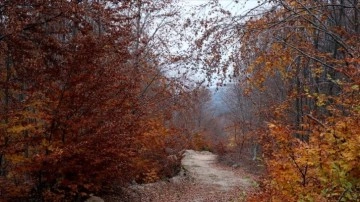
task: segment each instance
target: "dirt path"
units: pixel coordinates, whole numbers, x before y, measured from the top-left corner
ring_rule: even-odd
[[[210,152],[199,152],[191,150],[187,150],[183,159],[182,164],[184,168],[189,174],[192,179],[196,182],[207,185],[211,185],[217,187],[218,189],[226,191],[232,188],[239,187],[247,188],[251,186],[252,181],[248,178],[244,178],[237,176],[234,172],[230,170],[226,170],[222,167],[216,166],[216,158],[218,157]]]
[[[182,161],[183,170],[180,175],[173,178],[168,181],[164,181],[150,184],[133,186],[131,196],[128,201],[151,202],[226,202],[230,201],[237,202],[245,201],[246,193],[250,190],[254,188],[255,183],[252,176],[246,173],[240,168],[233,168],[220,165],[216,163],[217,156],[209,152],[200,152],[191,150],[187,150]]]

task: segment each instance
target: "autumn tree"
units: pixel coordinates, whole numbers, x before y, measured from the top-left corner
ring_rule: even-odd
[[[131,1],[128,8],[122,13],[129,18],[128,24],[132,32],[132,41],[129,47],[132,57],[130,61],[134,68],[132,74],[134,78],[133,82],[139,87],[136,90],[136,95],[139,101],[139,111],[135,111],[141,124],[141,136],[137,139],[138,149],[140,153],[135,163],[139,171],[136,176],[136,182],[150,182],[176,174],[178,170],[181,158],[180,151],[183,150],[185,145],[181,143],[182,136],[181,129],[169,123],[172,118],[174,111],[181,110],[181,100],[178,95],[181,94],[185,95],[184,84],[186,80],[180,75],[174,76],[174,72],[177,68],[182,59],[178,53],[174,53],[174,47],[179,45],[180,41],[175,40],[182,37],[181,32],[181,27],[178,23],[180,16],[180,8],[175,0],[148,1],[144,0]]]
[[[211,98],[210,90],[204,87],[200,87],[190,90],[189,90],[182,95],[179,95],[178,99],[181,99],[182,107],[175,111],[173,118],[171,122],[174,127],[181,129],[182,133],[184,136],[184,144],[185,148],[191,148],[200,150],[203,149],[209,149],[209,145],[206,141],[206,134],[207,128],[211,122],[213,117],[213,110],[212,110],[209,102]]]
[[[277,71],[281,74],[288,92],[287,99],[276,110],[277,115],[270,126],[270,136],[265,137],[266,141],[275,141],[276,145],[268,145],[269,163],[273,181],[277,183],[276,190],[281,186],[282,192],[292,200],[354,200],[358,198],[357,192],[358,186],[357,165],[350,162],[359,157],[355,153],[358,149],[349,145],[359,143],[354,137],[358,128],[351,124],[358,121],[358,112],[347,103],[358,102],[357,82],[358,74],[356,58],[358,53],[355,49],[349,48],[358,46],[351,36],[356,36],[356,25],[348,19],[355,19],[357,3],[352,1],[344,2],[332,2],[331,7],[327,2],[307,3],[299,1],[279,1],[278,8],[264,17],[249,23],[251,38],[257,33],[268,38],[261,38],[268,43],[268,49],[255,59],[253,64],[257,65],[260,74],[254,74],[254,79],[267,77]],[[287,175],[278,176],[277,172],[285,169]],[[276,154],[287,154],[286,158],[281,157]],[[285,184],[289,184],[289,189],[284,188]],[[330,187],[328,182],[334,182]],[[258,27],[261,31],[255,31]],[[342,124],[346,125],[344,130]],[[323,145],[332,145],[328,147]],[[332,174],[336,173],[337,177]]]
[[[265,121],[271,116],[269,108],[276,100],[268,93],[255,89],[251,89],[243,83],[237,83],[232,85],[227,85],[226,92],[223,98],[223,102],[228,109],[225,116],[228,121],[225,126],[232,149],[240,156],[255,160],[258,158],[259,140],[266,127]]]
[[[174,86],[159,70],[155,52],[150,49],[144,54],[133,48],[142,39],[134,37],[133,33],[135,29],[131,23],[137,18],[126,14],[134,5],[129,1],[54,1],[50,2],[38,1],[6,1],[1,3],[1,25],[3,29],[0,34],[1,88],[0,182],[1,197],[5,200],[13,200],[30,199],[38,201],[77,200],[91,193],[107,190],[115,186],[123,186],[134,180],[151,181],[161,177],[165,171],[167,161],[164,149],[170,130],[165,124],[166,117],[171,115]]]
[[[359,54],[358,1],[318,1],[283,0],[279,1],[259,1],[266,6],[256,8],[243,17],[243,21],[234,22],[233,27],[239,27],[237,37],[242,40],[235,52],[239,66],[234,68],[234,75],[240,75],[240,80],[257,89],[272,95],[276,92],[273,87],[277,80],[281,84],[278,88],[282,98],[269,107],[272,113],[267,117],[268,132],[262,136],[265,159],[270,178],[265,183],[266,190],[260,197],[278,201],[355,201],[359,199],[359,172],[358,168],[359,150],[358,130],[359,116],[358,104],[359,100]],[[226,29],[214,29],[220,27],[215,24],[210,35],[204,35],[204,40]],[[209,69],[217,68],[209,66]]]
[[[127,61],[130,57],[127,49],[128,43],[125,39],[130,32],[127,26],[118,25],[116,31],[110,19],[117,19],[112,11],[106,9],[105,2],[38,2],[34,1],[24,2],[11,1],[2,3],[3,24],[7,31],[2,34],[1,44],[3,89],[2,129],[1,165],[2,175],[2,192],[5,197],[18,198],[31,196],[38,200],[48,199],[55,195],[79,195],[98,190],[109,177],[117,176],[129,170],[128,158],[132,150],[126,142],[131,140],[133,133],[136,134],[134,123],[128,122],[132,119],[131,109],[137,101],[132,93],[130,79],[127,75]],[[126,175],[117,179],[126,181]],[[98,27],[102,27],[103,33],[98,32]]]

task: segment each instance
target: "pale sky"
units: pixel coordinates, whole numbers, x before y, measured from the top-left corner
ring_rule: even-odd
[[[233,14],[238,15],[243,13],[252,8],[253,8],[258,5],[258,0],[238,0],[238,3],[235,3],[235,0],[219,0],[220,4],[227,10],[229,10]],[[204,4],[210,1],[208,0],[181,0],[181,2],[184,2],[184,5],[189,5],[194,6]]]

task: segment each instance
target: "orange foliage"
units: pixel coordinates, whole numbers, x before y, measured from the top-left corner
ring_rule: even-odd
[[[358,35],[354,34],[356,27],[352,21],[336,21],[338,16],[329,16],[329,13],[343,17],[353,17],[356,8],[343,2],[333,1],[339,9],[332,10],[326,1],[308,2],[294,0],[282,1],[277,9],[247,23],[249,30],[244,39],[249,39],[242,48],[254,47],[256,53],[243,52],[243,56],[250,64],[248,72],[251,76],[249,82],[265,91],[267,87],[271,86],[272,79],[280,77],[284,84],[283,88],[287,90],[285,99],[279,104],[273,106],[273,116],[268,121],[268,132],[262,136],[262,141],[269,179],[263,181],[263,192],[257,194],[250,200],[289,201],[354,201],[359,200],[360,180],[360,172],[359,168],[360,152],[359,126],[360,120],[359,106],[360,100],[359,86],[360,80],[359,61],[360,51],[349,47],[359,47]],[[327,22],[329,18],[337,22],[336,26]],[[326,35],[331,35],[333,40],[326,39]]]

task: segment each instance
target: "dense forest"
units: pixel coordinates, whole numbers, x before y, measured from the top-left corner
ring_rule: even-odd
[[[256,5],[240,14],[227,11],[218,0],[207,1],[189,12],[177,0],[2,0],[0,7],[0,201],[83,201],[91,195],[122,194],[122,188],[134,183],[149,183],[169,178],[179,173],[182,154],[185,149],[210,150],[225,158],[237,158],[245,160],[261,177],[256,191],[247,195],[246,201],[360,201],[360,4],[358,0],[283,0],[257,1]],[[223,104],[221,111],[211,106],[214,85],[224,92],[217,101]],[[234,1],[228,3],[240,6],[251,1]]]

